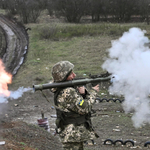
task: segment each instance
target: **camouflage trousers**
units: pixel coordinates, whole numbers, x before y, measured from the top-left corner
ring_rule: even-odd
[[[83,150],[83,142],[78,142],[80,143],[76,142],[69,142],[67,143],[62,143],[63,145],[63,150]]]

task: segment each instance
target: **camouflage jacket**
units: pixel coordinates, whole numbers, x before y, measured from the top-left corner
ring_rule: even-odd
[[[60,91],[57,97],[57,108],[59,108],[65,112],[74,112],[81,115],[85,115],[91,112],[92,106],[95,102],[95,98],[97,94],[98,93],[94,90],[91,90],[89,95],[89,92],[87,92],[86,96],[84,99],[76,89],[71,87],[69,87]],[[64,129],[61,131],[59,135],[63,143],[70,142],[77,142],[86,141],[90,139],[94,139],[96,136],[94,130],[89,130],[83,125],[85,124],[81,124],[77,126],[73,124],[67,124],[69,125],[65,125]],[[60,128],[59,130],[61,130]]]

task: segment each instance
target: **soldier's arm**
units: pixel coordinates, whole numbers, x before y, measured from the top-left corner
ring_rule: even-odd
[[[93,87],[91,86],[88,91],[87,88],[83,87],[85,86],[79,87],[77,88],[79,92],[85,99],[89,99],[93,105],[95,102],[96,97],[98,97],[97,91],[98,93],[99,91],[99,84],[95,85]]]
[[[59,94],[58,99],[58,106],[63,109],[63,110],[67,112],[68,111],[73,111],[80,114],[86,114],[90,112],[91,110],[92,104],[95,100],[95,98],[94,94],[88,94],[84,100],[83,97],[73,88],[67,88],[65,89]]]

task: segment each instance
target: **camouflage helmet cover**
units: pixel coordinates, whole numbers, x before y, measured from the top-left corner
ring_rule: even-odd
[[[61,61],[57,63],[53,66],[52,71],[52,75],[55,83],[56,82],[64,81],[69,74],[72,70],[74,67],[74,65],[68,61]]]

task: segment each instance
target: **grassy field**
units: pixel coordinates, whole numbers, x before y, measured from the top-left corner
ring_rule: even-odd
[[[149,36],[150,31],[150,27],[146,23],[118,24],[105,23],[101,22],[97,23],[89,23],[75,24],[65,23],[59,20],[51,18],[47,15],[48,16],[43,16],[39,19],[37,24],[27,24],[24,26],[32,28],[28,31],[29,37],[29,48],[25,63],[23,65],[15,78],[13,82],[19,82],[23,79],[30,77],[31,80],[26,81],[25,86],[32,84],[32,81],[37,78],[41,78],[43,82],[47,82],[52,79],[51,74],[51,69],[54,64],[59,61],[63,60],[67,60],[72,62],[75,66],[74,70],[78,77],[84,77],[90,74],[99,74],[106,71],[102,70],[101,66],[107,56],[107,49],[111,47],[111,41],[117,39],[122,36],[122,34],[130,28],[134,27],[138,27],[147,31],[147,36]],[[45,38],[43,33],[47,34]]]
[[[29,48],[27,56],[24,63],[15,77],[14,76],[13,82],[10,86],[11,88],[16,89],[21,86],[28,87],[32,87],[33,84],[47,83],[48,81],[52,79],[51,73],[51,69],[54,64],[59,61],[63,60],[67,60],[72,62],[75,66],[74,70],[78,77],[86,77],[90,74],[100,74],[105,71],[101,67],[107,56],[107,51],[111,46],[111,41],[120,38],[124,32],[128,30],[133,27],[137,27],[147,31],[146,36],[150,37],[150,26],[146,25],[146,23],[142,23],[116,24],[100,22],[98,23],[88,23],[74,24],[66,23],[61,20],[55,19],[57,18],[52,18],[44,13],[39,19],[37,24],[27,24],[24,26],[32,28],[28,31],[29,37]],[[135,141],[136,146],[131,148],[138,149],[144,149],[143,145],[149,138],[149,127],[147,124],[145,127],[137,129],[134,128],[131,120],[132,113],[125,114],[120,103],[106,102],[102,102],[94,106],[94,108],[97,112],[97,116],[92,118],[94,125],[100,136],[100,138],[96,141],[97,145],[90,147],[91,146],[86,146],[85,150],[97,150],[101,149],[106,150],[118,150],[123,149],[125,150],[130,149],[126,146],[123,146],[116,144],[116,146],[112,145],[106,145],[108,146],[102,144],[105,139],[109,138],[113,140],[121,139],[124,141],[128,139],[131,139]],[[33,95],[29,94],[27,97],[27,101],[24,105],[31,102]],[[102,98],[104,97],[111,98],[103,92],[108,92],[101,90],[100,93]],[[33,96],[37,101],[42,98],[38,94]],[[46,101],[41,104],[40,102],[39,106],[45,106],[47,105]],[[33,105],[37,105],[36,103]]]

